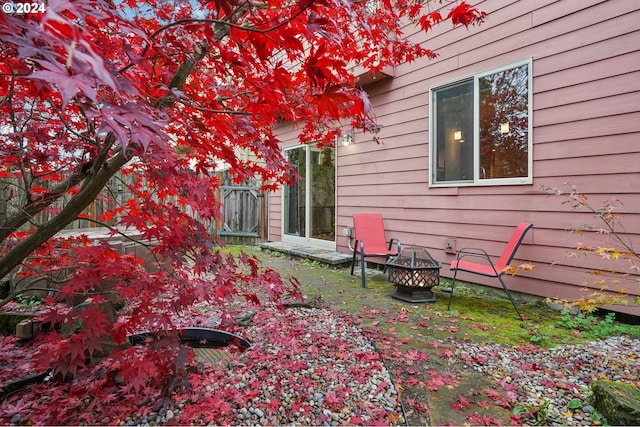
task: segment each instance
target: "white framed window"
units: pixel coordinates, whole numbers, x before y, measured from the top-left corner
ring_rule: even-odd
[[[429,135],[430,151],[430,186],[508,185],[513,184],[530,184],[532,179],[532,63],[530,59],[474,75],[458,81],[430,89],[430,113],[431,123]]]

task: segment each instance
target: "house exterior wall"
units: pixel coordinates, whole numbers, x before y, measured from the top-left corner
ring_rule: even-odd
[[[441,55],[435,60],[424,60],[398,66],[393,77],[365,86],[381,126],[379,145],[367,134],[356,132],[352,146],[337,146],[337,192],[336,244],[338,252],[350,252],[341,230],[353,226],[352,213],[382,212],[388,237],[398,237],[403,245],[422,246],[443,263],[442,276],[451,277],[448,267],[454,255],[444,252],[444,240],[454,237],[457,249],[467,246],[481,247],[497,258],[514,227],[523,220],[535,224],[517,254],[515,262],[530,262],[535,269],[506,279],[514,291],[554,298],[575,298],[584,284],[599,279],[589,271],[610,268],[626,272],[629,266],[622,261],[612,262],[593,257],[567,256],[577,243],[599,243],[600,236],[570,234],[566,229],[580,224],[597,224],[592,214],[573,210],[561,197],[549,196],[541,186],[568,189],[566,182],[576,186],[596,208],[606,200],[619,199],[627,239],[640,251],[640,3],[636,0],[487,0],[470,2],[488,14],[485,24],[467,29],[442,25],[426,36],[416,32],[410,36]],[[530,58],[532,62],[532,160],[532,183],[524,185],[437,187],[429,185],[430,88]],[[270,196],[269,240],[281,240],[281,197],[279,191]],[[607,282],[609,290],[624,288],[632,295],[640,295],[640,284]],[[280,129],[284,147],[295,142],[296,131],[285,126]],[[462,274],[461,279],[492,285],[496,282]],[[589,284],[598,290],[603,284]],[[618,307],[619,311],[635,311]]]

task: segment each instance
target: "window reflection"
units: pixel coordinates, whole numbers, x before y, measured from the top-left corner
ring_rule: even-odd
[[[526,177],[528,173],[528,75],[527,66],[523,66],[492,74],[479,79],[480,104],[479,106],[480,124],[480,179],[499,178]]]

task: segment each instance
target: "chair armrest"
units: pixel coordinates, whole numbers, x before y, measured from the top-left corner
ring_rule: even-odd
[[[359,251],[363,253],[364,249],[364,242],[358,239],[354,239],[353,237],[350,237],[348,241],[348,247],[350,251],[354,252]],[[352,245],[352,241],[356,242]]]
[[[471,257],[476,258],[480,258],[486,261],[486,262],[493,270],[497,274],[499,273],[496,269],[495,265],[490,257],[486,251],[480,248],[470,247],[465,247],[460,250],[456,258],[458,262],[464,258]]]
[[[401,244],[399,240],[394,238],[392,238],[389,242],[388,249],[391,250],[392,246],[395,242],[396,245],[397,251],[399,254],[401,251]]]
[[[490,259],[488,253],[484,250],[480,248],[474,247],[464,247],[458,251],[457,258],[458,259],[459,259],[465,256],[472,256],[485,257]]]

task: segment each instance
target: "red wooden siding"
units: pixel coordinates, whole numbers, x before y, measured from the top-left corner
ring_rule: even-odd
[[[566,227],[597,222],[591,214],[574,212],[557,197],[551,197],[541,191],[541,186],[568,188],[563,183],[575,184],[597,208],[606,199],[619,199],[627,238],[640,250],[640,2],[636,0],[597,1],[593,0],[487,0],[470,2],[488,13],[486,24],[468,29],[444,25],[428,35],[414,33],[412,37],[440,53],[439,59],[399,65],[393,78],[366,86],[381,126],[381,144],[374,143],[369,135],[355,133],[353,146],[337,148],[337,250],[348,253],[347,242],[341,230],[352,225],[352,214],[358,212],[381,212],[390,236],[397,237],[405,244],[424,246],[445,265],[441,274],[449,276],[448,266],[453,256],[444,252],[444,238],[455,237],[457,249],[467,245],[484,247],[493,255],[498,256],[515,225],[521,221],[531,221],[535,226],[518,252],[516,261],[526,261],[535,264],[534,270],[506,279],[514,290],[535,295],[564,298],[575,297],[583,285],[595,279],[587,272],[596,268],[627,269],[623,261],[614,263],[591,257],[568,257],[567,253],[577,242],[596,241],[601,236],[577,236],[566,231]],[[429,188],[429,89],[498,67],[507,65],[532,57],[533,83],[533,185],[524,185]],[[280,240],[280,194],[275,192],[270,199],[270,240]],[[295,140],[295,131],[285,126],[281,130],[286,145]],[[640,296],[640,285],[627,286],[630,293]],[[610,283],[608,288],[615,290],[623,285]]]

